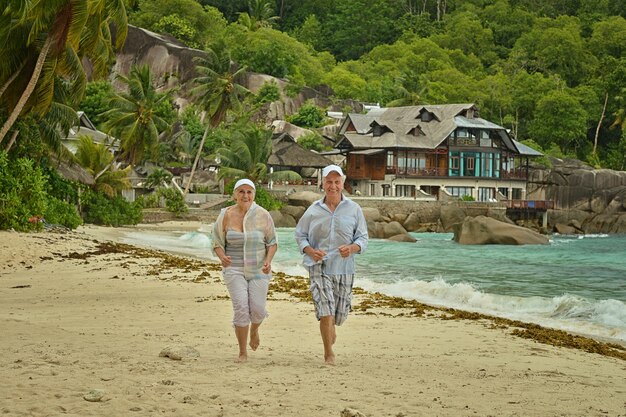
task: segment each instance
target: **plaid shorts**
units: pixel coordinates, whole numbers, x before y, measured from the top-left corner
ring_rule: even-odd
[[[346,320],[351,309],[352,293],[354,274],[348,274],[328,275],[324,273],[322,263],[309,267],[310,289],[315,307],[317,320],[325,316],[334,316],[336,325],[341,325]]]

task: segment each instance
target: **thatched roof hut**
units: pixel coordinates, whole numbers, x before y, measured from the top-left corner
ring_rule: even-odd
[[[272,141],[272,153],[268,160],[268,165],[277,169],[289,169],[298,172],[303,168],[322,168],[334,162],[320,154],[302,147],[295,140],[292,136],[285,132],[276,137]]]

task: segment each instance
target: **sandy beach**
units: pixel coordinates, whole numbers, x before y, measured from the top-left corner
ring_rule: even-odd
[[[324,366],[322,346],[312,304],[304,300],[303,279],[288,292],[289,277],[277,277],[268,305],[270,316],[261,327],[261,346],[244,365],[235,363],[237,348],[231,324],[231,305],[217,265],[115,243],[116,230],[89,226],[70,233],[48,232],[30,234],[0,231],[0,415],[14,416],[342,416],[447,416],[626,416],[626,357],[604,355],[573,348],[555,346],[517,336],[514,327],[489,320],[449,319],[449,312],[422,310],[414,305],[365,308],[367,297],[361,293],[355,301],[355,310],[344,326],[338,328],[337,366]]]

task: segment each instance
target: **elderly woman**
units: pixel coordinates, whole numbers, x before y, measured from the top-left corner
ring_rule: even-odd
[[[239,347],[238,362],[245,362],[247,358],[247,345],[249,336],[249,345],[254,352],[260,344],[259,327],[268,314],[266,310],[266,301],[271,273],[271,263],[277,248],[277,240],[273,220],[268,212],[254,202],[256,190],[254,183],[248,179],[241,179],[235,183],[233,195],[236,204],[221,211],[213,227],[213,252],[219,259],[223,268],[223,277],[231,298],[234,312],[233,323]]]

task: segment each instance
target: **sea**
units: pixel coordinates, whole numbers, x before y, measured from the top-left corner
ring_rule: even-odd
[[[369,291],[416,300],[430,305],[449,307],[533,323],[620,344],[626,344],[626,235],[551,235],[549,245],[461,245],[453,241],[451,233],[410,233],[418,241],[414,243],[396,242],[379,239],[371,239],[366,252],[357,256],[357,270],[354,285]],[[210,250],[211,240],[210,224],[195,231],[129,230],[123,233],[123,242],[217,262]],[[272,269],[294,275],[308,276],[295,242],[293,228],[277,228],[279,247]]]

